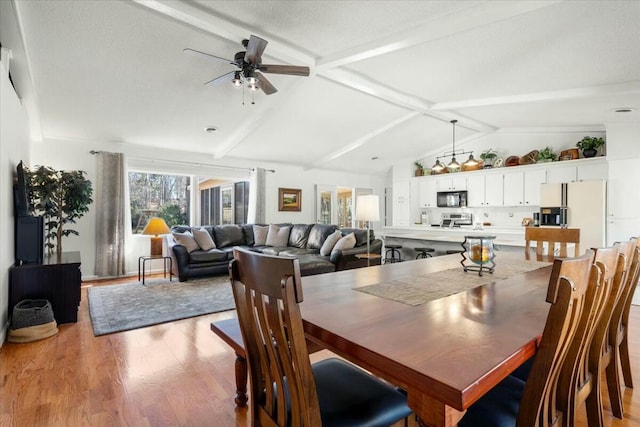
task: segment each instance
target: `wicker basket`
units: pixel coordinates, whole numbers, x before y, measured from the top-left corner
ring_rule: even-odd
[[[18,329],[50,323],[55,320],[51,304],[48,300],[40,299],[35,300],[22,300],[13,308],[11,325],[11,329]]]

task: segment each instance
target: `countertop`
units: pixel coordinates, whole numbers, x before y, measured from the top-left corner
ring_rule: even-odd
[[[516,246],[520,246],[524,247],[525,243],[524,237],[525,233],[525,227],[508,227],[484,226],[481,230],[472,228],[474,226],[463,226],[451,228],[447,227],[435,227],[428,225],[417,224],[407,227],[384,227],[382,232],[384,237],[393,237],[398,238],[462,243],[465,236],[483,236],[485,235],[496,236],[494,243],[499,245]]]

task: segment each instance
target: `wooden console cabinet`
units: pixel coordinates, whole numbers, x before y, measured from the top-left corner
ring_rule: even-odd
[[[9,315],[11,315],[14,306],[20,301],[26,299],[47,299],[51,303],[55,319],[58,324],[77,322],[77,315],[81,297],[81,289],[80,252],[64,252],[59,259],[56,255],[46,256],[42,264],[27,264],[11,267],[9,273]]]

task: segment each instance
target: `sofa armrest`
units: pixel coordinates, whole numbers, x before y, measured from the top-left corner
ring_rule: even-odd
[[[163,256],[170,256],[172,260],[172,273],[181,281],[186,281],[189,277],[189,267],[190,257],[188,251],[184,246],[177,243],[173,236],[167,235],[163,240]]]

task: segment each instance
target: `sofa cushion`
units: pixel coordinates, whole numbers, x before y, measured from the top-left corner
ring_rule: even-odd
[[[288,246],[299,248],[305,248],[307,245],[308,238],[312,225],[308,224],[297,224],[292,226],[289,236],[288,242]]]
[[[206,229],[202,228],[192,228],[192,233],[194,238],[202,250],[207,251],[211,249],[215,249],[216,247],[211,235]]]
[[[281,251],[282,252],[287,250],[291,248],[284,246],[265,246],[261,251],[261,253],[269,255],[279,255]]]
[[[190,253],[190,263],[199,263],[220,262],[227,261],[227,255],[224,251],[217,249],[213,249],[208,251],[196,250]]]
[[[186,251],[190,253],[196,250],[200,250],[200,247],[194,238],[194,236],[188,231],[183,232],[185,233],[173,232],[172,231],[172,235],[177,242],[181,245],[185,247]]]
[[[336,230],[326,238],[320,250],[320,255],[324,256],[328,256],[331,252],[336,244],[343,236],[340,230]]]
[[[270,224],[268,233],[266,241],[266,245],[270,246],[279,247],[287,246],[290,231],[290,227],[286,226],[279,226],[274,224]]]
[[[311,255],[318,254],[318,251],[313,249],[301,248],[294,248],[289,246],[285,249],[280,251],[278,254],[280,256],[287,256],[298,257],[302,255]]]
[[[253,225],[252,228],[253,235],[254,237],[254,241],[253,245],[258,246],[262,246],[266,245],[267,235],[269,230],[269,226],[265,226]]]
[[[354,233],[349,233],[349,234],[341,238],[335,245],[332,251],[335,251],[349,249],[354,248],[356,244],[356,238]]]
[[[337,229],[337,225],[327,224],[314,224],[310,230],[308,239],[307,244],[307,248],[316,249],[320,249],[324,243],[327,237],[333,233]]]
[[[366,245],[367,241],[367,229],[347,228],[341,229],[343,236],[345,236],[351,233],[354,233],[356,240],[355,246],[361,246]],[[373,240],[373,231],[371,231],[371,240]]]
[[[218,225],[213,227],[214,238],[217,248],[222,248],[230,246],[234,246],[245,245],[244,233],[242,229],[239,225],[233,224],[226,224],[224,225]]]
[[[308,255],[306,256],[302,255],[299,259],[299,263],[301,272],[301,275],[305,276],[324,273],[333,272],[335,271],[336,266],[326,257]]]

